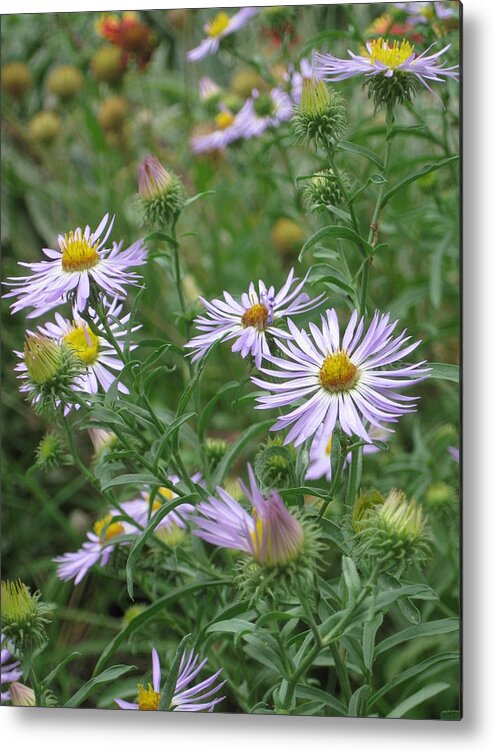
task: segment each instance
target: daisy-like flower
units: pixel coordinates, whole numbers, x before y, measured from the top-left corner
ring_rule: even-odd
[[[221,673],[221,669],[197,684],[190,686],[207,663],[207,659],[199,660],[199,656],[192,649],[189,654],[185,650],[180,662],[178,675],[172,699],[167,710],[183,712],[198,712],[206,710],[211,713],[215,708],[225,697],[215,697],[225,683],[217,681]],[[120,708],[128,710],[157,711],[160,705],[161,675],[160,660],[157,651],[153,647],[152,652],[152,684],[148,683],[147,687],[141,684],[137,685],[137,702],[133,703],[115,697],[115,701]]]
[[[312,442],[309,454],[309,465],[305,477],[306,480],[317,480],[324,476],[327,481],[331,481],[332,473],[331,455],[332,449],[332,434],[327,442],[324,437],[324,425],[321,425],[318,429]],[[391,429],[380,429],[371,425],[368,432],[373,442],[377,440],[385,441],[392,431]],[[363,454],[368,455],[379,452],[380,448],[373,443],[363,446]],[[351,462],[351,453],[350,451],[345,459],[345,463]]]
[[[246,133],[251,137],[257,137],[261,135],[270,127],[278,127],[281,123],[289,121],[293,114],[293,102],[288,93],[277,87],[266,93],[260,93],[256,90],[253,91],[253,105],[251,109],[250,117],[246,119]]]
[[[32,263],[18,262],[22,266],[27,267],[31,272],[30,276],[12,277],[5,283],[14,289],[4,296],[17,298],[11,307],[13,313],[25,308],[33,308],[27,318],[37,317],[66,301],[69,294],[73,296],[75,305],[80,312],[86,309],[92,282],[110,298],[126,296],[125,285],[135,284],[139,277],[136,273],[129,271],[130,267],[139,266],[146,261],[147,251],[141,239],[123,251],[122,242],[113,244],[112,248],[104,248],[112,229],[114,218],[110,221],[107,213],[93,233],[88,226],[83,230],[79,227],[64,236],[58,235],[59,250],[44,248],[43,253],[50,259]]]
[[[287,316],[303,313],[317,307],[322,301],[324,293],[311,300],[306,292],[302,292],[307,276],[299,282],[292,269],[281,289],[276,294],[273,285],[268,289],[261,279],[258,283],[258,292],[251,281],[248,293],[243,293],[240,302],[235,300],[228,292],[224,291],[223,300],[215,299],[210,303],[200,296],[200,299],[206,309],[206,314],[196,317],[195,322],[197,328],[205,333],[195,337],[184,346],[193,350],[193,361],[202,357],[214,343],[235,340],[231,348],[234,353],[240,351],[243,358],[252,355],[255,360],[256,368],[260,367],[263,357],[270,354],[270,349],[267,334],[282,338],[289,338],[289,334],[278,326],[280,320]]]
[[[199,79],[198,87],[199,89],[199,98],[201,102],[206,103],[217,98],[221,94],[221,89],[210,77],[204,76]]]
[[[428,55],[430,47],[420,54],[416,53],[413,46],[406,40],[399,42],[388,41],[381,38],[367,42],[367,55],[357,55],[348,49],[349,59],[340,59],[328,53],[323,54],[315,52],[313,62],[316,71],[324,80],[332,82],[341,81],[364,73],[368,79],[382,74],[386,78],[405,73],[416,77],[427,89],[433,93],[427,81],[444,82],[446,76],[458,81],[459,74],[457,65],[446,67],[439,62],[439,58],[448,50],[451,45],[446,46],[434,54]]]
[[[287,406],[294,407],[291,411],[277,420],[271,430],[284,430],[291,427],[284,441],[298,446],[317,433],[318,428],[323,425],[320,441],[328,443],[337,422],[347,435],[356,435],[368,443],[372,442],[367,423],[381,429],[385,427],[382,423],[394,423],[403,414],[414,411],[414,397],[403,396],[398,390],[417,383],[425,377],[427,369],[421,367],[424,362],[410,365],[401,364],[395,369],[386,368],[391,364],[402,360],[418,346],[421,342],[410,343],[405,330],[397,337],[391,336],[398,322],[389,323],[389,315],[376,312],[365,335],[364,320],[355,310],[341,339],[337,313],[331,308],[321,319],[321,328],[310,322],[310,333],[298,329],[289,318],[288,322],[291,338],[284,342],[277,340],[277,344],[286,357],[267,356],[277,369],[262,367],[261,371],[276,381],[252,377],[252,382],[271,393],[258,398],[258,409],[271,409]]]
[[[246,25],[253,17],[259,13],[260,8],[248,7],[240,10],[231,17],[224,12],[218,13],[213,20],[204,26],[204,30],[207,36],[198,46],[187,53],[187,60],[195,62],[208,56],[216,54],[219,48],[221,40],[225,37],[237,31]]]
[[[178,498],[177,494],[169,488],[160,487],[151,504],[150,490],[143,490],[139,498],[121,505],[125,512],[137,522],[140,526],[145,527],[154,514],[160,510],[164,503]],[[172,536],[179,530],[184,530],[191,514],[194,510],[194,506],[188,503],[183,503],[165,515],[155,528],[155,533],[162,532],[161,537],[166,541],[166,532]],[[171,474],[168,479],[175,486],[179,484],[180,480],[178,476]],[[193,483],[198,483],[202,480],[202,476],[199,472],[191,476]]]
[[[12,654],[8,648],[8,642],[4,634],[2,632],[1,637],[0,666],[0,682],[2,689],[0,693],[1,703],[10,701],[9,685],[14,682],[17,682],[22,676],[22,672],[20,668],[20,661],[14,659]]]
[[[197,514],[193,517],[195,525],[194,534],[214,545],[234,549],[248,553],[259,563],[266,566],[286,565],[298,557],[304,545],[304,532],[300,523],[287,509],[278,493],[274,490],[265,498],[257,485],[253,471],[249,464],[248,469],[250,490],[239,480],[242,491],[253,507],[251,516],[236,500],[220,487],[216,489],[217,497],[210,496],[208,501],[200,503],[197,507]]]
[[[397,9],[405,12],[408,16],[407,21],[412,24],[426,24],[436,19],[443,20],[454,17],[455,11],[451,8],[447,8],[440,2],[399,2],[394,4]]]
[[[303,58],[299,64],[299,69],[297,70],[292,66],[284,77],[287,84],[291,99],[295,105],[299,105],[301,101],[303,82],[306,80],[318,78],[318,74],[311,63],[307,59]]]
[[[200,154],[219,150],[223,150],[232,143],[238,140],[252,137],[252,123],[255,116],[253,100],[249,98],[236,114],[223,104],[214,119],[214,126],[210,132],[194,135],[191,139],[191,149],[194,154]]]
[[[106,566],[115,547],[111,542],[115,538],[128,533],[133,534],[137,533],[139,528],[123,521],[112,522],[114,516],[121,514],[117,511],[111,511],[108,515],[96,521],[92,531],[88,532],[86,541],[78,551],[66,553],[52,560],[58,564],[57,575],[62,581],[74,580],[75,586],[81,581],[92,567],[99,564],[102,568]],[[125,505],[121,505],[126,513]]]
[[[111,371],[120,372],[123,367],[123,363],[112,345],[92,332],[88,325],[74,308],[72,321],[67,320],[58,313],[55,313],[55,322],[51,322],[39,327],[40,333],[72,349],[85,365],[87,369],[83,374],[76,378],[73,386],[74,390],[94,394],[98,392],[99,385],[106,393],[115,379],[115,375]],[[124,345],[123,341],[126,335],[126,326],[130,317],[130,313],[121,318],[122,304],[116,299],[111,303],[105,302],[104,306],[111,331],[122,349]],[[88,312],[96,327],[101,330],[102,325],[98,315],[89,307]],[[119,381],[118,388],[122,393],[129,394],[129,389]],[[131,331],[135,331],[141,327],[135,326]]]

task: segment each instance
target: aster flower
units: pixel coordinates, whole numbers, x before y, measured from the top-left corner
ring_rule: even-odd
[[[125,286],[136,283],[138,275],[129,271],[130,267],[141,265],[146,261],[147,251],[141,239],[123,251],[122,244],[113,243],[112,249],[104,247],[113,226],[114,218],[109,222],[109,215],[107,213],[93,233],[87,225],[83,232],[80,227],[64,236],[58,235],[59,250],[44,248],[43,253],[50,259],[32,263],[18,262],[22,266],[27,267],[31,272],[30,276],[12,277],[5,283],[14,289],[3,297],[17,297],[11,308],[14,313],[24,308],[34,308],[27,318],[36,317],[64,303],[69,295],[74,298],[75,305],[80,312],[85,310],[90,294],[92,282],[110,298],[126,296]]]
[[[324,476],[327,481],[331,481],[332,473],[331,457],[332,449],[332,434],[326,442],[324,435],[324,425],[321,425],[316,432],[310,448],[309,457],[309,465],[305,477],[306,480],[316,480]],[[384,441],[392,431],[391,429],[380,429],[371,425],[368,432],[373,442],[377,440]],[[369,455],[379,452],[380,448],[373,443],[368,443],[363,448],[363,455]],[[351,462],[351,452],[349,452],[345,459],[345,463]]]
[[[199,503],[194,520],[195,525],[194,534],[214,545],[234,549],[248,553],[259,563],[266,566],[285,565],[299,557],[304,543],[304,531],[300,523],[286,508],[278,493],[273,491],[265,498],[259,489],[252,469],[249,464],[248,469],[250,489],[239,481],[244,494],[253,507],[252,516],[236,500],[220,487],[216,489],[217,497],[210,496],[208,501]]]
[[[0,666],[0,683],[2,690],[0,693],[1,703],[6,702],[10,700],[9,685],[13,682],[17,682],[22,676],[22,672],[20,669],[20,661],[14,659],[12,654],[8,647],[8,640],[2,632],[1,637]]]
[[[73,385],[73,390],[94,394],[98,392],[99,385],[106,393],[116,377],[111,371],[121,372],[124,365],[113,346],[92,332],[85,320],[84,321],[74,308],[72,322],[64,318],[59,313],[55,313],[55,323],[50,322],[38,328],[41,334],[72,349],[83,362],[86,368],[85,372],[76,378]],[[116,298],[112,303],[104,302],[109,327],[122,350],[124,346],[123,341],[126,335],[126,326],[130,318],[130,313],[120,318],[122,306]],[[89,307],[88,312],[97,329],[101,330],[102,326],[99,316]],[[125,394],[129,393],[128,388],[119,381],[118,390]],[[141,327],[135,326],[131,331],[135,331]]]
[[[224,342],[233,339],[232,352],[240,351],[243,358],[252,355],[255,360],[256,367],[260,367],[263,357],[271,353],[267,335],[271,335],[286,339],[291,335],[279,328],[278,324],[285,316],[303,313],[316,307],[323,300],[323,294],[311,300],[306,292],[302,292],[307,276],[299,282],[292,269],[281,289],[276,294],[273,285],[268,289],[261,279],[258,283],[258,293],[251,281],[248,293],[243,293],[239,303],[225,290],[223,296],[224,300],[214,299],[211,303],[201,297],[199,298],[206,309],[206,314],[196,317],[195,322],[197,328],[205,333],[195,337],[184,346],[193,350],[193,361],[202,357],[215,342]]]
[[[448,446],[448,452],[453,459],[457,462],[459,463],[460,461],[460,449],[452,446]]]
[[[252,137],[252,123],[255,116],[253,100],[250,98],[244,104],[237,114],[223,104],[214,119],[214,126],[210,132],[194,135],[191,139],[191,149],[194,154],[198,154],[225,149],[229,145],[238,140]]]
[[[382,74],[383,78],[390,78],[404,74],[415,76],[427,89],[433,93],[427,81],[444,82],[446,76],[458,81],[459,74],[457,65],[446,67],[439,62],[439,58],[448,50],[451,45],[446,46],[434,54],[428,55],[430,47],[420,54],[416,53],[413,46],[406,40],[399,42],[387,41],[381,38],[366,43],[367,55],[357,55],[348,49],[349,59],[340,59],[328,53],[323,54],[319,53],[314,54],[313,62],[316,72],[326,81],[335,82],[344,80],[364,73],[368,79]]]
[[[237,13],[230,17],[224,12],[218,13],[213,20],[204,26],[207,36],[198,46],[187,53],[187,60],[195,62],[208,56],[216,54],[219,48],[221,40],[225,37],[237,31],[248,23],[253,17],[259,13],[260,8],[250,7],[240,9]]]
[[[301,101],[303,82],[306,80],[318,78],[318,75],[315,69],[309,60],[303,58],[299,64],[299,69],[297,70],[292,66],[286,74],[285,78],[292,101],[295,105],[299,105]]]
[[[427,369],[420,367],[423,363],[399,366],[391,371],[387,366],[403,359],[421,343],[410,343],[405,330],[397,337],[391,336],[398,322],[389,323],[389,315],[376,312],[365,335],[363,318],[354,311],[340,342],[340,329],[336,312],[331,308],[321,319],[321,328],[310,322],[310,333],[298,329],[289,318],[288,322],[291,338],[285,342],[277,340],[277,344],[286,357],[266,357],[277,369],[262,367],[261,371],[276,381],[252,377],[254,383],[270,393],[258,398],[258,409],[269,409],[291,406],[291,411],[277,420],[271,430],[284,430],[291,427],[284,441],[298,446],[314,435],[322,423],[321,442],[328,442],[337,422],[346,434],[358,436],[366,442],[372,442],[367,423],[381,429],[384,423],[396,422],[401,415],[414,411],[413,397],[404,396],[398,390],[406,386],[416,384],[426,376]]]
[[[216,99],[221,92],[221,88],[210,78],[206,76],[202,76],[199,80],[198,86],[199,88],[199,97],[200,101],[206,103],[213,99]]]
[[[455,16],[455,11],[451,8],[447,8],[440,2],[397,2],[394,6],[408,15],[407,21],[412,24],[426,24],[435,19],[444,20]]]
[[[251,111],[246,119],[245,129],[248,136],[253,137],[257,137],[261,135],[270,127],[277,127],[281,124],[290,120],[293,114],[293,103],[288,93],[277,87],[272,89],[269,93],[260,93],[256,90],[253,91],[253,104]]]
[[[57,570],[57,576],[63,581],[74,580],[75,586],[79,583],[93,566],[99,565],[105,568],[116,546],[110,542],[115,538],[128,533],[137,533],[139,528],[123,521],[112,522],[113,517],[121,513],[115,510],[95,522],[93,531],[88,532],[86,541],[78,551],[64,554],[53,559],[58,565]],[[125,505],[121,505],[125,510]]]
[[[154,514],[159,511],[164,503],[178,498],[178,495],[170,489],[165,487],[159,487],[157,494],[155,495],[151,506],[150,507],[151,496],[149,490],[143,490],[138,498],[132,501],[126,502],[121,506],[126,513],[136,521],[140,526],[145,527]],[[172,532],[178,528],[182,530],[186,528],[187,521],[194,510],[194,506],[188,503],[183,503],[176,507],[161,520],[155,528],[155,532],[162,530]],[[170,482],[175,486],[179,484],[180,480],[178,476],[173,474],[169,476]],[[199,472],[191,476],[191,480],[195,483],[199,483],[202,479],[202,475]]]
[[[205,710],[212,712],[215,706],[222,701],[225,697],[214,697],[226,682],[216,683],[221,673],[221,669],[197,684],[189,686],[207,664],[207,659],[199,660],[199,656],[192,649],[189,654],[185,650],[182,656],[172,699],[167,710],[183,712],[199,712]],[[153,647],[152,652],[152,682],[145,686],[141,684],[137,686],[137,703],[132,703],[116,697],[115,701],[120,708],[130,710],[157,711],[160,705],[161,675],[160,660],[157,651]]]

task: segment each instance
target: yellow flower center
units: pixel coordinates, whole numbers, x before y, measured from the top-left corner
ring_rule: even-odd
[[[90,243],[79,230],[75,235],[71,230],[61,243],[62,257],[62,269],[67,272],[82,271],[87,270],[95,266],[99,261],[99,257],[97,251],[98,243]]]
[[[259,560],[263,552],[263,543],[265,531],[262,520],[258,515],[255,509],[253,509],[253,517],[255,521],[255,529],[250,533],[253,545],[254,553],[254,557]],[[264,553],[266,561],[270,561],[270,543],[269,530],[268,532],[268,538],[265,551]]]
[[[370,58],[372,63],[380,62],[388,68],[394,70],[403,64],[410,56],[414,51],[414,46],[410,44],[406,39],[398,43],[389,42],[381,38],[370,42],[371,47]]]
[[[330,456],[331,455],[332,445],[332,435],[331,435],[327,444],[325,450],[326,455]]]
[[[241,321],[244,328],[251,326],[255,327],[259,330],[263,330],[266,328],[268,321],[268,309],[263,304],[257,303],[253,305],[253,306],[246,310],[242,316]]]
[[[165,487],[159,487],[159,495],[168,500],[172,500],[177,496],[171,490]],[[163,503],[157,496],[153,502],[152,509],[152,513],[154,513],[160,509]],[[148,495],[147,500],[149,503],[150,495]]]
[[[138,685],[138,694],[137,699],[138,709],[142,711],[154,711],[158,710],[160,701],[160,693],[156,692],[149,683],[146,689],[143,685]]]
[[[104,517],[96,521],[94,525],[94,531],[99,538],[101,543],[106,542],[112,538],[124,533],[124,528],[122,523],[119,522],[111,523],[112,517],[110,513]]]
[[[229,16],[223,12],[219,12],[215,17],[206,27],[206,31],[209,37],[215,37],[221,34],[228,28],[230,21]]]
[[[84,323],[73,328],[64,338],[64,342],[75,351],[75,352],[83,361],[89,365],[93,364],[97,360],[99,349],[99,340]]]
[[[339,351],[326,357],[320,369],[319,379],[322,386],[327,390],[331,392],[338,392],[347,391],[356,384],[357,376],[357,368],[350,360],[345,351]]]
[[[217,126],[222,130],[224,130],[233,124],[235,120],[235,116],[229,112],[221,112],[216,115],[215,120]]]

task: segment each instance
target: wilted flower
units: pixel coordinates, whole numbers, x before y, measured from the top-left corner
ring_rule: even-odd
[[[211,712],[217,704],[222,701],[225,697],[214,697],[220,690],[225,682],[216,683],[222,669],[195,685],[189,686],[207,664],[207,658],[199,662],[199,657],[192,649],[188,656],[185,650],[180,662],[177,680],[169,706],[161,709],[183,712],[199,712],[205,710]],[[119,698],[114,699],[121,709],[151,711],[160,710],[161,692],[161,667],[157,650],[152,648],[152,684],[148,683],[147,687],[141,684],[137,686],[137,703],[131,703]]]
[[[64,303],[70,295],[74,298],[77,309],[82,312],[86,307],[91,291],[91,282],[110,298],[126,296],[125,285],[135,284],[138,278],[136,273],[128,271],[130,267],[141,265],[146,261],[147,251],[141,239],[127,249],[122,251],[122,243],[114,243],[111,249],[104,247],[113,226],[114,218],[108,223],[109,217],[107,213],[93,233],[87,225],[84,231],[79,227],[64,236],[58,235],[59,250],[46,248],[42,251],[50,260],[31,263],[19,262],[20,266],[25,266],[32,271],[31,276],[10,278],[6,284],[15,289],[3,297],[17,297],[11,308],[14,313],[26,307],[34,308],[27,318],[40,316],[47,311]]]
[[[339,59],[328,53],[314,53],[315,70],[326,80],[333,82],[339,81],[362,74],[366,74],[366,85],[371,96],[377,106],[410,100],[411,96],[415,91],[417,80],[433,93],[427,81],[444,82],[447,77],[458,80],[458,65],[447,67],[439,63],[439,58],[449,49],[450,45],[431,55],[426,55],[430,47],[419,55],[414,51],[414,47],[406,40],[399,42],[388,41],[381,38],[366,43],[367,55],[357,55],[349,50],[350,59]]]
[[[320,330],[314,323],[309,323],[310,333],[298,329],[289,318],[288,325],[291,338],[285,341],[277,340],[277,345],[286,357],[265,356],[277,369],[261,368],[272,380],[267,381],[258,377],[252,377],[253,382],[271,394],[257,398],[259,409],[272,409],[289,405],[293,410],[276,421],[272,430],[284,430],[291,426],[284,443],[293,442],[297,447],[316,433],[322,424],[321,442],[328,442],[337,421],[346,434],[358,436],[366,442],[372,443],[366,423],[382,429],[382,423],[396,422],[400,416],[414,410],[413,397],[406,397],[395,390],[420,382],[425,376],[428,370],[420,367],[422,363],[404,366],[391,370],[386,367],[410,354],[421,342],[407,344],[410,340],[405,331],[395,338],[391,335],[398,322],[389,323],[389,315],[376,312],[364,336],[364,319],[354,310],[340,344],[340,329],[336,312],[332,308],[322,317]]]
[[[429,549],[429,536],[426,524],[426,519],[420,507],[414,500],[408,501],[404,493],[393,489],[383,503],[371,504],[366,512],[362,512],[358,524],[358,531],[356,537],[359,556],[372,559],[379,568],[384,571],[411,563],[418,563],[428,555]]]
[[[155,43],[155,39],[151,28],[139,20],[138,14],[133,11],[126,11],[120,16],[113,14],[103,14],[96,24],[96,30],[101,36],[120,48],[122,52],[122,63],[125,68],[130,60],[134,58],[139,69],[144,69],[151,57]]]
[[[217,497],[210,496],[208,501],[202,502],[197,506],[197,514],[193,517],[195,525],[194,534],[214,545],[239,550],[248,553],[259,563],[266,566],[283,566],[298,558],[304,544],[304,531],[301,524],[287,509],[278,493],[274,490],[265,498],[258,487],[251,466],[248,470],[250,485],[250,490],[240,481],[243,492],[253,507],[252,516],[247,513],[241,505],[219,486],[216,491]]]
[[[202,59],[207,56],[216,54],[219,48],[221,40],[225,37],[235,32],[247,24],[250,19],[259,13],[260,8],[249,7],[240,9],[237,13],[230,17],[224,12],[218,13],[213,20],[204,26],[204,30],[207,36],[198,46],[187,53],[187,60],[195,62]]]
[[[0,665],[0,685],[2,688],[0,695],[1,703],[10,701],[10,695],[8,685],[19,680],[22,676],[22,672],[20,668],[20,661],[14,660],[11,652],[8,648],[8,640],[2,631],[1,638]]]
[[[6,580],[1,582],[1,622],[4,638],[11,639],[17,649],[21,649],[25,646],[30,647],[38,646],[46,639],[45,626],[50,620],[48,614],[50,610],[48,606],[40,600],[42,594],[38,591],[31,595],[30,589],[21,580],[13,581]]]
[[[206,309],[206,314],[195,318],[196,328],[206,333],[195,337],[184,346],[193,350],[193,361],[203,357],[214,343],[235,340],[232,349],[233,353],[240,351],[242,358],[252,355],[259,369],[262,359],[271,352],[267,335],[285,338],[289,335],[277,326],[284,317],[305,312],[319,305],[324,295],[311,300],[306,292],[302,292],[307,276],[296,285],[297,279],[292,268],[285,283],[277,294],[272,286],[268,289],[261,279],[258,284],[259,293],[255,290],[254,282],[250,283],[248,294],[243,292],[239,303],[227,292],[223,293],[224,300],[215,299],[210,303],[200,296],[200,299]]]
[[[322,147],[329,151],[333,151],[341,136],[348,124],[348,110],[345,100],[339,93],[334,91],[330,92],[324,82],[317,75],[309,78],[303,78],[300,102],[292,119],[292,127],[299,141],[309,145],[313,143],[316,148]]]
[[[138,204],[143,222],[152,225],[159,224],[164,225],[173,224],[179,215],[186,201],[186,194],[182,181],[175,175],[164,168],[155,156],[147,156],[141,161],[138,171]]]

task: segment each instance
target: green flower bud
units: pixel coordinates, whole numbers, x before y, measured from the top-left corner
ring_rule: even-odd
[[[373,100],[375,109],[389,106],[394,107],[397,103],[401,104],[406,101],[411,102],[418,88],[418,80],[416,76],[405,71],[395,70],[392,76],[387,77],[384,73],[379,73],[366,79],[364,83],[364,89],[366,89],[369,97]]]
[[[207,438],[205,444],[205,449],[209,462],[210,469],[211,471],[215,469],[220,461],[226,453],[228,448],[228,442],[219,438]]]
[[[24,63],[18,62],[11,62],[2,67],[1,74],[1,84],[2,90],[8,94],[13,99],[22,99],[26,93],[32,86],[32,77],[29,69]]]
[[[302,189],[302,194],[305,205],[308,211],[313,212],[322,211],[326,208],[336,206],[342,202],[344,197],[340,186],[340,182],[330,168],[319,173],[308,180],[304,185]],[[346,189],[350,188],[350,178],[344,173],[340,175],[340,179]]]
[[[283,488],[291,485],[292,477],[292,470],[294,467],[296,459],[296,452],[292,444],[283,446],[283,437],[278,436],[268,439],[266,443],[260,447],[255,460],[255,473],[260,482],[262,488]]]
[[[45,626],[50,620],[47,615],[50,610],[48,606],[40,601],[41,594],[37,591],[33,596],[29,588],[19,580],[15,582],[6,580],[1,582],[1,625],[5,638],[12,641],[17,650],[32,649],[38,646],[46,640]]]
[[[33,116],[28,125],[27,135],[30,140],[42,146],[50,146],[58,137],[62,128],[62,123],[60,119],[55,113],[47,111],[42,111]]]
[[[86,365],[72,348],[39,334],[33,333],[28,333],[25,340],[24,353],[24,361],[27,371],[25,385],[22,390],[27,392],[29,399],[38,413],[46,409],[55,409],[60,405],[65,405],[70,399],[72,384],[75,378],[83,373]]]
[[[47,87],[49,92],[59,97],[60,99],[67,100],[71,99],[77,95],[84,85],[84,78],[80,70],[74,66],[70,65],[62,65],[53,69],[49,75],[47,82]]]
[[[365,521],[369,514],[377,507],[384,504],[385,500],[384,496],[374,488],[373,490],[366,492],[362,492],[356,499],[352,513],[352,519],[351,517],[353,531],[356,533],[360,533],[365,526]]]
[[[35,468],[45,471],[55,468],[70,461],[70,457],[68,453],[65,441],[62,435],[56,430],[49,430],[43,437],[37,447],[35,453],[36,460],[35,463]]]
[[[273,245],[282,256],[294,254],[298,249],[299,251],[305,236],[305,230],[297,223],[293,220],[285,217],[280,217],[274,224],[271,230],[270,238]]]
[[[118,46],[109,44],[102,47],[96,51],[92,58],[90,63],[91,71],[96,81],[107,83],[116,83],[121,79],[125,71],[125,67],[122,60],[122,54],[121,50]]]
[[[342,134],[348,126],[348,109],[344,98],[336,91],[329,91],[326,85],[322,80],[315,78],[307,78],[303,80],[300,105],[296,109],[291,124],[299,142],[304,142],[308,145],[314,144],[315,148],[322,148],[329,152],[333,152]]]

